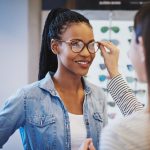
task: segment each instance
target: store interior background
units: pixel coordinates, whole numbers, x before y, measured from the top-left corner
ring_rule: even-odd
[[[33,82],[37,80],[38,68],[38,62],[40,50],[41,36],[43,25],[47,14],[51,8],[58,7],[67,7],[78,11],[90,19],[95,26],[94,20],[96,21],[96,25],[99,24],[98,30],[100,31],[101,25],[105,26],[105,22],[109,27],[110,23],[110,17],[112,17],[112,26],[114,22],[116,27],[119,25],[115,22],[127,22],[131,25],[133,20],[134,15],[139,7],[144,3],[150,2],[146,0],[113,0],[110,1],[106,0],[101,1],[99,0],[49,0],[1,0],[0,3],[0,84],[0,105],[1,107],[5,100],[19,88],[29,83]],[[23,149],[19,133],[17,130],[10,138],[6,144],[4,145],[3,150],[11,150],[9,149],[19,150]],[[130,37],[130,34],[125,33],[124,37],[122,36],[118,37],[112,30],[112,38],[119,38],[120,42],[126,36]],[[107,81],[101,82],[97,81],[99,78],[99,73],[96,73],[97,79],[96,81],[92,81],[99,84],[105,88]],[[123,51],[127,51],[128,47],[126,42],[126,48],[123,47],[123,44],[118,45]],[[88,76],[91,81],[93,79],[93,70],[91,69]],[[138,90],[143,89],[147,86],[139,83]],[[125,63],[129,63],[127,56],[123,55]],[[92,68],[96,65],[97,69],[99,66],[99,61],[97,64],[97,58]],[[137,82],[134,82],[130,84],[133,89]],[[107,72],[99,69],[98,71],[104,73],[107,77]],[[133,72],[128,74],[135,78],[135,74]],[[102,37],[96,35],[97,39]],[[110,32],[107,32],[108,36],[110,36]],[[104,61],[100,58],[101,63]],[[118,31],[122,34],[121,31],[122,30]],[[102,36],[106,36],[103,33]],[[122,63],[120,60],[120,64]]]

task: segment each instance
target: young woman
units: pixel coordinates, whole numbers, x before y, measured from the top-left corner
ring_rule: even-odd
[[[9,98],[3,107],[0,112],[0,149],[9,138],[19,127],[24,147],[24,149],[29,150],[77,150],[86,138],[91,138],[96,149],[99,147],[99,137],[102,129],[107,123],[106,102],[106,98],[101,88],[94,85],[87,81],[84,77],[87,73],[91,64],[100,45],[110,48],[113,45],[109,42],[102,42],[100,43],[94,40],[93,31],[88,19],[76,12],[66,9],[54,9],[49,14],[45,23],[43,34],[40,58],[39,75],[39,81],[25,87],[20,90],[13,96]],[[114,46],[116,56],[115,54],[104,58],[111,77],[113,78],[111,84],[116,79],[118,82],[121,78],[117,69],[118,57],[118,49]],[[130,102],[127,107],[127,102],[121,97],[117,97],[116,100],[123,114],[127,115],[144,107],[134,99],[133,106]],[[112,60],[117,60],[111,62]]]
[[[150,148],[150,126],[149,128],[150,120],[150,40],[149,42],[150,36],[150,4],[147,4],[141,8],[137,13],[135,17],[134,24],[134,30],[135,32],[133,36],[131,49],[128,54],[133,64],[138,77],[139,81],[143,82],[147,82],[148,86],[148,107],[145,111],[139,112],[125,119],[124,121],[122,120],[116,123],[115,125],[106,127],[101,137],[101,140],[100,149],[103,150],[149,150]]]

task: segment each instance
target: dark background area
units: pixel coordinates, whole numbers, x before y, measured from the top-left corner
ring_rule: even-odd
[[[62,7],[73,9],[82,10],[136,10],[140,8],[142,4],[150,3],[150,0],[43,0],[42,3],[42,9],[45,10],[49,10],[53,8]]]

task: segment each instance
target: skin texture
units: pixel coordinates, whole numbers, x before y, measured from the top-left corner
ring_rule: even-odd
[[[81,79],[82,76],[86,75],[93,60],[95,56],[95,54],[90,54],[86,47],[79,53],[74,53],[71,49],[69,45],[63,42],[53,41],[51,43],[51,47],[53,51],[57,56],[58,60],[58,68],[55,74],[54,75],[53,80],[56,88],[61,98],[69,112],[76,114],[83,114],[83,109],[84,91]],[[83,41],[84,43],[88,43],[90,41],[94,40],[93,32],[92,30],[87,24],[83,23],[71,23],[65,31],[61,36],[61,40],[67,41],[75,39],[79,39]]]
[[[79,77],[86,75],[93,60],[95,56],[95,54],[90,54],[86,47],[79,53],[73,53],[69,45],[65,43],[62,43],[58,45],[57,53],[59,66],[58,64],[58,71],[63,71],[61,72],[66,73],[74,76],[74,75]],[[84,23],[79,23],[77,24],[72,24],[65,32],[65,33],[61,36],[62,40],[67,41],[75,39],[79,39],[83,41],[84,43],[88,43],[89,41],[94,40],[93,33],[93,31]],[[88,63],[87,65],[82,65],[78,63],[80,61],[85,62],[89,62]]]

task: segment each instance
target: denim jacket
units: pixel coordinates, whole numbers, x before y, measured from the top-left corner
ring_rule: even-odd
[[[0,111],[0,149],[11,135],[19,128],[23,144],[25,150],[71,150],[71,145],[70,124],[69,119],[68,112],[64,104],[55,88],[50,74],[48,73],[45,78],[32,84],[28,85],[20,90],[14,95],[9,98],[4,105]],[[98,150],[99,141],[99,137],[102,129],[107,123],[106,104],[106,99],[102,89],[90,83],[83,78],[84,86],[85,98],[84,96],[83,110],[84,120],[87,132],[87,137],[92,137],[94,145]]]

